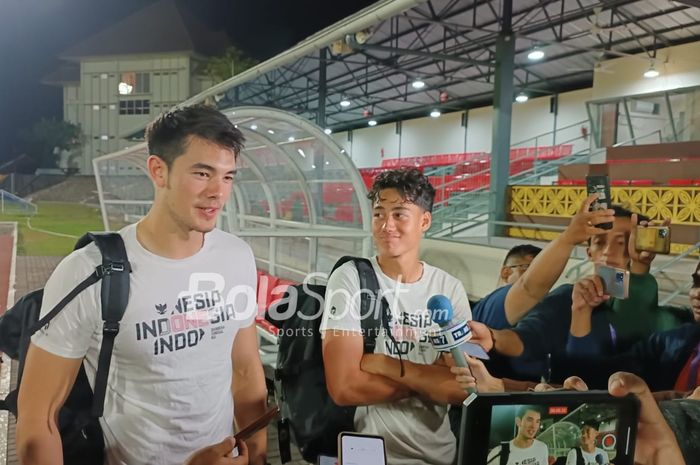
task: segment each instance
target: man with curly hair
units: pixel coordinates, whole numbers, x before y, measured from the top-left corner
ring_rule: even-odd
[[[354,422],[357,432],[384,436],[389,464],[453,464],[456,452],[456,440],[451,432],[447,414],[447,403],[460,403],[466,397],[438,352],[432,346],[427,336],[427,331],[438,328],[432,321],[426,307],[429,297],[438,294],[446,295],[453,304],[455,321],[471,320],[471,313],[467,295],[461,282],[446,272],[419,260],[419,250],[422,237],[430,227],[435,189],[417,168],[383,172],[377,177],[368,196],[373,208],[372,234],[378,254],[370,259],[391,312],[390,334],[378,333],[374,354],[363,354],[363,336],[361,329],[360,298],[361,292],[358,273],[353,263],[345,263],[331,275],[328,281],[322,325],[325,372],[329,394],[338,405],[357,406]]]

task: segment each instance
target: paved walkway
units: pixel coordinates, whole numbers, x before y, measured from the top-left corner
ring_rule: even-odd
[[[62,257],[17,257],[16,268],[16,299],[35,289],[43,287],[46,281]],[[11,414],[6,432],[7,441],[7,465],[19,465],[15,450],[15,423]],[[268,462],[273,465],[280,464],[277,437],[276,424],[268,429]],[[293,445],[293,465],[306,465],[305,461],[301,460],[296,449]],[[13,368],[11,379],[11,383],[13,390],[16,385],[16,367]],[[4,363],[1,370],[6,370],[11,364]],[[5,434],[0,434],[0,442],[4,439]]]

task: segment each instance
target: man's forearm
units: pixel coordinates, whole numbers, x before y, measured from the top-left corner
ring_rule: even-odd
[[[329,388],[333,400],[339,405],[370,405],[391,402],[412,396],[411,390],[402,384],[392,380],[387,377],[359,370],[357,373],[345,382],[336,383],[342,387],[339,392]]]
[[[447,365],[431,365],[414,363],[409,361],[403,361],[404,373],[401,377],[401,361],[392,357],[381,355],[373,354],[362,358],[364,363],[366,357],[370,357],[374,360],[367,364],[363,363],[363,369],[367,368],[371,372],[388,378],[402,385],[421,396],[433,402],[441,404],[459,404],[466,398],[467,394],[459,385]]]
[[[17,453],[22,464],[27,465],[63,465],[63,460],[62,445],[60,436],[57,426],[52,422],[51,428],[41,428],[42,425],[46,426],[46,422],[32,422],[25,418],[17,421],[16,432]]]
[[[575,244],[571,244],[563,233],[547,245],[534,259],[523,276],[514,283],[507,295],[505,301],[505,312],[508,323],[514,325],[521,319],[540,301],[545,297],[562,273],[569,259]]]
[[[524,351],[524,346],[522,341],[518,334],[511,330],[507,329],[501,330],[491,330],[492,337],[495,351],[503,355],[511,357],[517,357],[522,355]]]
[[[259,370],[254,368],[242,375],[234,376],[233,391],[236,425],[238,430],[246,427],[266,412],[267,404],[267,391],[262,366]],[[248,446],[251,465],[262,465],[266,464],[267,442],[267,430],[264,428],[246,441]]]

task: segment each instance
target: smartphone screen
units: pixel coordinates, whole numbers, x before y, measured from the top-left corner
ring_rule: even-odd
[[[480,395],[470,406],[465,408],[465,415],[472,415],[471,420],[464,421],[460,439],[466,441],[464,450],[460,447],[459,465],[497,465],[501,463],[513,464],[546,465],[554,463],[577,463],[577,448],[581,450],[585,463],[600,464],[631,465],[633,461],[638,408],[638,403],[634,397],[615,398],[603,392],[575,393],[569,392],[520,394],[509,400],[507,395],[500,395],[493,404],[489,399],[490,395]]]
[[[335,457],[320,454],[317,458],[317,465],[338,465],[338,459]]]
[[[341,460],[340,465],[386,465],[386,458],[383,438],[376,436],[370,436],[357,434],[341,433],[340,440],[340,456]]]

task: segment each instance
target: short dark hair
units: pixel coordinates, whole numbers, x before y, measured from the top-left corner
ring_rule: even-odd
[[[617,204],[613,204],[610,208],[614,211],[614,216],[618,217],[631,218],[632,214],[636,213],[638,218],[638,222],[643,221],[649,221],[648,217],[639,213],[634,212],[622,205]]]
[[[536,413],[540,415],[540,418],[542,415],[541,408],[537,406],[533,405],[522,405],[517,409],[516,414],[516,418],[522,419],[525,415],[527,412],[531,411]]]
[[[239,131],[223,113],[213,107],[201,104],[179,108],[162,114],[146,128],[146,137],[149,153],[163,159],[169,168],[176,158],[185,152],[191,136],[195,136],[232,151],[237,159],[245,141],[243,134]]]
[[[513,247],[509,250],[503,262],[503,266],[507,263],[509,259],[514,257],[525,258],[531,256],[535,257],[541,252],[542,248],[529,244],[521,244]]]
[[[385,171],[379,174],[374,181],[368,196],[372,203],[376,202],[381,190],[393,188],[397,189],[400,195],[407,201],[413,203],[428,212],[432,212],[433,205],[435,194],[435,189],[430,183],[427,177],[417,168],[406,168]]]
[[[627,208],[619,204],[614,204],[609,207],[614,211],[614,217],[631,218],[632,215],[636,213],[638,222],[651,220],[646,216],[642,214],[634,212]],[[592,239],[593,238],[589,237],[587,242],[589,246],[592,244]]]

